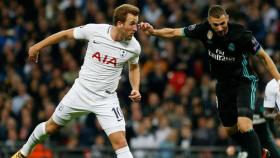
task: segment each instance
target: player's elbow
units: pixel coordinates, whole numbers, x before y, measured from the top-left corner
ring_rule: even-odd
[[[178,29],[171,29],[170,35],[169,33],[170,38],[174,38],[182,36],[181,31]]]
[[[163,28],[165,29],[158,30],[153,32],[153,33],[155,36],[159,36],[165,38],[173,38],[178,36],[178,31],[176,29],[168,28]]]
[[[74,38],[73,31],[73,29],[67,29],[69,30],[65,30],[60,32],[64,39],[70,39]]]

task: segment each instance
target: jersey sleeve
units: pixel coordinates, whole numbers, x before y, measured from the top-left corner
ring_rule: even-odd
[[[260,44],[256,39],[251,33],[252,32],[246,32],[244,36],[243,37],[243,41],[242,39],[243,43],[242,41],[244,47],[242,48],[245,48],[246,52],[252,54],[252,55],[256,55],[261,48],[262,48]]]
[[[133,53],[134,55],[128,60],[129,64],[138,64],[139,60],[139,58],[141,51],[141,47],[138,41],[134,38],[133,41],[134,39],[134,47],[135,49]]]
[[[203,36],[203,24],[193,24],[191,25],[190,25],[186,27],[183,28],[183,36],[196,39],[201,39]]]
[[[96,29],[94,29],[94,24],[86,24],[88,25],[78,26],[80,27],[75,27],[73,33],[75,39],[81,39],[88,40],[90,39],[90,35],[92,35],[92,31]]]
[[[139,58],[141,51],[141,47],[138,41],[133,37],[132,41],[133,45],[132,48],[133,46],[134,50],[132,53],[134,54],[128,61],[129,64],[138,64],[139,60]]]
[[[129,63],[132,64],[137,64],[139,61],[139,55],[137,55],[133,56],[131,59],[130,57]]]
[[[141,47],[139,47],[136,51],[134,56],[133,57],[129,59],[129,63],[132,64],[138,64],[139,60],[139,56],[141,51]]]
[[[277,93],[276,90],[278,90],[278,85],[276,81],[275,83],[273,79],[272,81],[270,81],[267,85],[265,89],[264,103],[264,107],[267,108],[274,108],[275,106],[276,101],[277,97]],[[279,107],[279,104],[278,105]]]

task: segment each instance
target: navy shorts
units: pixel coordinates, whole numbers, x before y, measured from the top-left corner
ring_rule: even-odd
[[[220,119],[222,123],[225,127],[230,127],[236,124],[237,122],[237,118],[240,117],[247,117],[251,119],[253,119],[253,112],[255,108],[256,96],[257,83],[256,79],[251,81],[229,82],[219,82],[216,84],[217,106]]]

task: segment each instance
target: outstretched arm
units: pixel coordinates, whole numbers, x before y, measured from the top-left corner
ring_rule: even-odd
[[[37,62],[38,57],[39,53],[40,50],[45,47],[51,45],[55,44],[65,39],[70,39],[74,38],[73,33],[73,29],[69,29],[67,30],[61,31],[52,35],[37,43],[29,48],[28,54],[28,58],[30,61]]]
[[[164,38],[171,38],[184,36],[183,29],[184,28],[166,28],[158,29],[154,29],[152,25],[148,23],[141,22],[139,25],[140,29],[146,33],[147,35],[151,35],[158,36]]]
[[[165,28],[161,29],[155,29],[152,34],[156,36],[162,37],[165,38],[170,38],[179,37],[183,36],[183,29],[181,28],[174,28],[176,29],[170,28]]]
[[[136,101],[137,102],[141,100],[141,95],[139,91],[140,83],[140,71],[139,64],[131,64],[130,62],[129,67],[129,79],[132,89],[131,93],[129,97],[132,101]]]

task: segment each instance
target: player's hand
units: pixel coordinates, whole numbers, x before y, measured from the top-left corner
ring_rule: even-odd
[[[146,22],[141,22],[138,26],[140,30],[144,32],[146,35],[152,35],[154,31],[154,29],[152,25]]]
[[[231,145],[227,147],[226,152],[227,156],[234,156],[236,152],[236,150],[235,146]]]
[[[130,99],[134,102],[139,102],[141,99],[141,95],[139,91],[137,90],[132,90],[129,96]]]
[[[30,47],[28,53],[28,57],[29,61],[37,63],[38,61],[39,54],[40,48],[36,45],[34,45]]]

